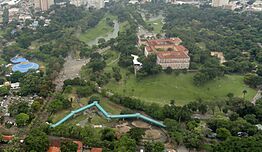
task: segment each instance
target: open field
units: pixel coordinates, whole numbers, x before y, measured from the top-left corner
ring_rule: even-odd
[[[190,102],[196,99],[201,98],[205,100],[214,100],[217,98],[224,97],[230,92],[239,97],[243,97],[242,90],[247,90],[246,99],[250,100],[255,94],[256,90],[250,88],[243,83],[243,76],[235,75],[226,75],[225,77],[212,81],[201,87],[194,86],[192,80],[194,73],[181,74],[177,76],[174,74],[168,75],[163,73],[156,76],[149,77],[139,81],[132,75],[127,78],[122,78],[128,80],[119,82],[112,81],[105,87],[113,92],[118,93],[123,95],[132,96],[140,99],[147,102],[153,102],[161,104],[165,104],[171,102],[169,101],[175,98],[176,104],[183,105]]]
[[[106,36],[108,32],[109,33],[112,32],[114,30],[113,27],[109,26],[106,21],[106,18],[111,18],[109,19],[114,20],[115,18],[114,16],[106,15],[98,24],[98,25],[93,28],[90,29],[85,32],[80,34],[79,39],[84,42],[88,42],[97,38],[98,37],[102,36]]]
[[[162,19],[156,19],[158,20],[150,21],[146,21],[147,24],[151,24],[151,25],[154,29],[154,33],[161,33],[161,30],[163,26],[163,24],[161,20]]]

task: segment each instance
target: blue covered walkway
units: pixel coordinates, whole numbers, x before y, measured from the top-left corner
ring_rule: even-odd
[[[161,122],[155,120],[151,118],[145,116],[139,113],[131,114],[115,115],[111,115],[106,112],[99,104],[97,101],[93,102],[93,103],[80,108],[73,111],[60,120],[54,124],[51,125],[51,127],[56,127],[60,125],[76,114],[90,108],[95,106],[103,115],[105,118],[110,119],[119,119],[132,118],[141,119],[148,122],[160,127],[165,127],[165,125]]]

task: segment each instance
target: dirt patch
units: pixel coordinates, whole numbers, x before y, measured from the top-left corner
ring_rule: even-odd
[[[150,128],[151,125],[145,122],[138,120],[136,120],[132,122],[132,125],[139,128],[144,128],[145,129]]]
[[[146,130],[145,133],[144,137],[145,139],[156,140],[161,138],[161,136],[162,136],[160,131],[156,129],[152,129],[150,130]]]

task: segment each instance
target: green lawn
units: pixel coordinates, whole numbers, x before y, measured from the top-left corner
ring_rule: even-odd
[[[154,29],[154,33],[161,33],[161,30],[163,26],[163,22],[162,24],[161,19],[157,19],[159,20],[150,21],[146,21],[147,24],[151,24],[151,25]]]
[[[120,30],[118,31],[123,32],[128,28],[129,28],[129,24],[128,23],[130,22],[126,21],[121,23],[120,24]]]
[[[115,16],[107,15],[98,23],[98,25],[97,26],[93,28],[88,30],[85,32],[80,34],[79,39],[84,42],[88,42],[97,38],[98,37],[102,36],[106,36],[108,32],[109,33],[112,32],[114,30],[113,27],[109,26],[106,22],[106,18],[111,18],[109,19],[113,20],[117,18]]]
[[[194,73],[182,74],[176,76],[175,74],[169,75],[163,73],[159,75],[146,78],[142,80],[136,80],[134,76],[132,75],[127,78],[122,77],[127,81],[118,82],[112,81],[105,87],[113,92],[128,96],[132,96],[143,100],[147,102],[154,102],[162,104],[170,103],[170,100],[175,99],[177,104],[182,105],[194,100],[200,98],[207,100],[213,100],[217,98],[224,97],[230,92],[239,97],[243,96],[242,92],[244,89],[247,90],[246,98],[250,99],[256,94],[256,90],[250,88],[243,83],[243,76],[235,75],[226,75],[225,77],[212,81],[201,87],[194,86],[192,80]]]

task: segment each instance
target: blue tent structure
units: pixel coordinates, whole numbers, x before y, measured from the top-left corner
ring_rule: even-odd
[[[20,57],[14,57],[10,59],[11,62],[15,64],[23,62],[29,62],[26,58]]]
[[[35,70],[39,69],[39,65],[35,63],[31,62],[22,62],[18,64],[16,64],[12,67],[12,71],[14,72],[19,71],[22,73],[28,72],[30,70]]]

